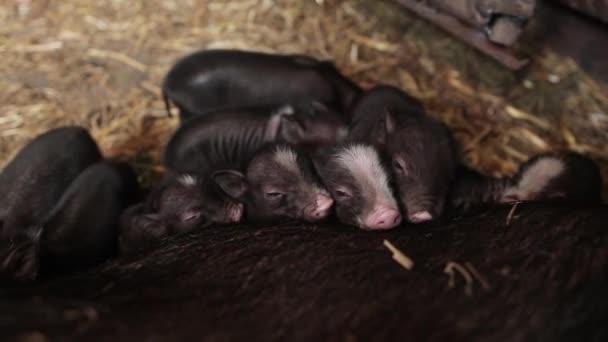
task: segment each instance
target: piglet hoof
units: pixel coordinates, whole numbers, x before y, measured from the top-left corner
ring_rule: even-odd
[[[227,211],[226,218],[226,223],[237,223],[241,221],[243,214],[244,208],[243,204],[238,203],[240,204],[230,204]]]
[[[5,241],[0,249],[0,278],[8,278],[23,283],[34,281],[38,275],[38,253],[35,243],[30,241],[17,241],[13,242]]]
[[[409,216],[409,218],[410,222],[415,223],[420,223],[427,222],[433,220],[433,216],[427,211],[421,211],[413,214]]]

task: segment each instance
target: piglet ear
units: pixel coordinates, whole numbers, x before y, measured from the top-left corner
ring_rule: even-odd
[[[395,128],[394,120],[394,116],[390,109],[386,108],[383,114],[379,118],[372,129],[371,138],[372,139],[371,143],[375,144],[378,146],[382,146],[386,144],[389,135],[392,134]]]
[[[282,115],[281,119],[278,136],[283,140],[289,143],[295,144],[299,143],[302,139],[304,135],[305,130],[303,126],[295,116],[296,115]]]
[[[144,210],[150,212],[156,212],[160,211],[160,205],[162,196],[168,185],[178,177],[178,175],[170,171],[169,171],[157,185],[153,187],[150,193],[145,200],[143,205],[140,210]]]
[[[244,196],[244,195],[247,190],[247,186],[246,182],[245,177],[242,173],[234,170],[221,170],[216,172],[212,176],[213,180],[220,188],[226,194],[234,199],[238,199]]]
[[[385,120],[384,127],[387,135],[391,134],[395,131],[396,127],[395,116],[393,109],[389,108],[385,108]]]
[[[313,108],[314,109],[318,112],[329,112],[330,110],[330,108],[326,105],[323,103],[319,101],[312,101],[311,104]]]

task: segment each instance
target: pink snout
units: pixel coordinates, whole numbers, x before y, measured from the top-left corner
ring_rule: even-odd
[[[313,221],[322,219],[328,216],[333,205],[334,201],[330,196],[322,194],[317,194],[316,197],[315,205],[310,207],[306,212],[307,219]]]
[[[373,210],[372,214],[368,216],[364,223],[365,224],[365,228],[373,230],[384,230],[391,229],[397,226],[401,223],[402,219],[400,212],[395,208],[391,206],[379,205]]]

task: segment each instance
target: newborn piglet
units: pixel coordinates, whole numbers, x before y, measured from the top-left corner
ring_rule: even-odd
[[[40,225],[40,264],[42,272],[60,272],[78,270],[95,265],[117,254],[118,240],[118,231],[120,216],[123,210],[133,203],[139,200],[140,190],[136,175],[126,163],[110,162],[106,161],[92,165],[80,174],[72,183],[53,209]]]
[[[183,121],[195,115],[226,106],[249,106],[276,103],[291,103],[302,99],[320,102],[344,114],[361,91],[359,87],[342,75],[331,62],[319,61],[311,57],[296,55],[284,55],[234,50],[204,50],[188,55],[176,63],[167,74],[162,85],[163,95],[169,111],[169,101],[173,102],[180,110],[180,116]]]
[[[393,112],[393,115],[425,116],[425,111],[422,103],[399,89],[395,87],[382,85],[371,89],[364,93],[355,103],[351,114],[351,118],[349,139],[356,141],[368,143],[376,146],[383,150],[387,142],[387,112]],[[394,119],[388,123],[394,124]],[[395,113],[398,107],[399,112]]]
[[[525,201],[540,201],[567,202],[573,204],[589,205],[599,203],[601,199],[602,182],[599,170],[596,164],[588,158],[575,152],[542,153],[522,164],[517,174],[512,178],[496,178],[484,176],[473,170],[461,166],[452,188],[450,199],[450,207],[458,212],[466,212],[473,208]]]
[[[231,122],[238,126],[238,120],[245,122],[266,122],[267,139],[286,142],[313,150],[319,146],[332,145],[342,141],[348,136],[348,126],[343,118],[328,107],[316,101],[298,101],[288,104],[261,105],[250,107],[235,106],[218,109],[205,113],[209,118],[205,120],[197,118],[187,121],[181,124],[191,126],[208,125],[212,122],[220,121]]]
[[[364,94],[354,107],[353,114],[353,124],[351,128],[351,139],[375,144],[390,159],[391,167],[402,205],[410,222],[419,223],[432,220],[442,215],[446,198],[456,170],[457,158],[455,143],[448,128],[440,122],[425,114],[419,102],[396,88],[387,86],[379,86]]]
[[[248,107],[231,108],[220,110],[200,116],[188,121],[177,130],[167,145],[165,156],[165,162],[168,167],[178,172],[197,174],[209,174],[209,167],[217,169],[221,167],[229,169],[243,170],[253,154],[266,143],[277,141],[296,145],[300,144],[309,145],[316,141],[322,144],[332,144],[346,135],[346,127],[342,125],[328,125],[328,121],[318,116],[313,104],[306,105],[302,104],[295,108],[291,105]]]
[[[56,205],[75,178],[89,166],[101,160],[102,157],[96,143],[85,129],[78,127],[64,127],[51,130],[37,137],[20,150],[0,174],[0,244],[0,277],[24,281],[33,280],[38,274],[38,254],[40,227],[42,221]]]
[[[566,151],[554,153],[546,153],[535,156],[523,164],[514,178],[512,185],[505,190],[502,201],[506,203],[520,201],[563,201],[585,205],[599,203],[601,199],[602,179],[597,165],[590,159],[576,152]]]
[[[449,211],[454,214],[463,214],[475,209],[480,209],[486,207],[503,203],[504,191],[512,185],[512,179],[508,177],[497,178],[486,176],[470,168],[460,165],[457,170],[455,178],[450,190],[449,200],[448,201]]]
[[[309,158],[292,147],[285,144],[272,144],[259,150],[249,164],[246,171],[245,179],[247,190],[243,199],[245,206],[248,220],[257,221],[283,219],[296,219],[313,222],[326,218],[330,213],[333,204],[333,200],[327,191],[320,183],[315,176],[312,163]]]
[[[391,229],[399,225],[402,219],[397,202],[389,185],[390,176],[376,148],[369,144],[357,143],[349,143],[329,148],[319,153],[314,158],[316,170],[335,201],[335,209],[338,219],[344,223],[368,230],[382,230]]]
[[[146,248],[156,243],[162,238],[203,228],[213,224],[224,224],[240,222],[243,212],[243,205],[226,194],[213,180],[188,174],[178,174],[169,172],[143,203],[137,204],[124,211],[121,217],[120,232],[120,253],[127,253]],[[230,192],[232,196],[241,197],[243,189],[234,188],[230,189],[230,184],[224,184],[225,190]],[[240,182],[240,177],[236,176],[237,181]],[[235,182],[236,187],[241,186]]]

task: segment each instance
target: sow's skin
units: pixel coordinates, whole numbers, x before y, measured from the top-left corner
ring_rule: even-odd
[[[102,156],[95,142],[84,128],[77,127],[64,127],[51,130],[39,136],[25,146],[4,169],[0,175],[0,242],[0,275],[24,281],[31,280],[36,277],[38,269],[37,259],[40,224],[57,203],[76,177],[89,166],[101,160]]]
[[[599,204],[601,199],[602,180],[598,166],[590,159],[578,153],[570,151],[563,151],[539,154],[521,165],[517,174],[511,178],[507,177],[497,178],[485,176],[474,170],[461,166],[451,191],[450,202],[450,207],[458,212],[466,212],[474,208],[518,202],[538,201],[549,202],[564,202],[570,205],[587,206]]]
[[[116,255],[118,250],[118,239],[120,214],[130,205],[140,199],[140,189],[136,175],[129,165],[123,163],[106,161],[92,165],[84,171],[74,180],[55,207],[43,221],[39,228],[41,232],[40,245],[40,258],[41,272],[59,272],[79,270],[102,262]]]
[[[316,101],[344,114],[361,92],[360,88],[341,74],[331,62],[317,60],[311,57],[300,55],[284,55],[234,50],[202,50],[189,55],[178,61],[168,73],[162,84],[163,95],[168,109],[170,100],[179,108],[182,121],[187,119],[196,113],[202,113],[219,107],[232,106],[246,106],[277,103],[291,103],[303,100]]]
[[[446,198],[455,173],[458,159],[454,141],[449,130],[444,124],[425,114],[421,104],[417,101],[397,88],[386,86],[379,86],[364,94],[354,106],[350,139],[367,142],[377,146],[390,161],[391,169],[399,194],[400,200],[410,222],[419,223],[435,219],[442,215]]]

